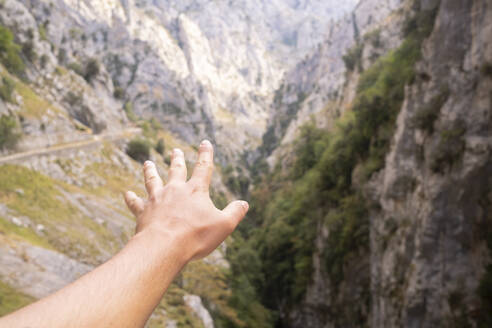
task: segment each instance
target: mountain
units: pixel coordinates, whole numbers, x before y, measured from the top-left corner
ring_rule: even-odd
[[[217,145],[217,166],[211,198],[220,207],[234,197],[247,197],[252,209],[235,234],[207,259],[190,264],[177,278],[149,322],[148,327],[484,327],[492,325],[491,213],[491,127],[492,7],[488,0],[362,0],[358,1],[274,0],[205,1],[201,0],[0,0],[0,316],[46,295],[82,275],[114,254],[130,237],[135,223],[121,200],[121,192],[131,188],[143,195],[140,162],[151,157],[165,178],[169,160],[167,151],[175,146],[184,149],[190,166],[195,161],[193,145],[206,136]]]
[[[83,69],[91,62],[100,69],[93,79],[101,79],[100,93],[111,95],[116,91],[121,101],[132,106],[137,115],[157,118],[165,127],[178,134],[187,142],[196,142],[205,136],[217,141],[221,148],[220,159],[235,158],[241,153],[238,149],[251,149],[257,146],[265,128],[268,104],[286,68],[285,62],[294,63],[321,39],[318,30],[324,31],[329,23],[326,19],[339,17],[351,9],[356,1],[346,1],[342,7],[329,2],[286,3],[282,1],[237,1],[233,3],[228,1],[65,1],[61,2],[25,1],[24,4],[37,23],[33,26],[20,28],[16,36],[25,40],[29,31],[42,24],[47,42],[54,48],[43,73],[52,72],[57,64],[75,69],[84,75]],[[96,130],[114,120],[109,118],[103,122],[81,122]],[[10,19],[15,19],[15,11],[3,13]]]

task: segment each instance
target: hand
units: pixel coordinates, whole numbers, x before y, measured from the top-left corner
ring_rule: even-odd
[[[199,145],[199,157],[190,180],[186,181],[187,171],[183,152],[177,148],[173,150],[170,167],[168,183],[164,186],[153,162],[149,161],[144,163],[144,171],[145,185],[148,195],[147,202],[140,198],[134,193],[130,191],[125,194],[125,202],[137,219],[136,236],[149,232],[157,233],[164,238],[170,238],[176,241],[175,247],[182,249],[185,261],[202,258],[206,256],[216,249],[236,227],[248,211],[248,203],[244,201],[235,201],[229,204],[224,210],[220,210],[215,207],[209,196],[209,187],[213,170],[213,148],[210,142],[206,140]]]

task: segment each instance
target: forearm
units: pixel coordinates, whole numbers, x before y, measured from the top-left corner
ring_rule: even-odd
[[[191,179],[186,182],[187,172],[183,153],[179,150],[174,150],[168,177],[168,184],[164,186],[155,166],[152,162],[146,162],[144,166],[145,187],[149,196],[147,202],[130,192],[125,193],[125,201],[137,218],[137,233],[123,250],[110,260],[75,282],[54,294],[0,320],[0,327],[37,327],[41,328],[76,327],[143,327],[146,321],[176,275],[189,260],[201,258],[209,254],[232,232],[248,210],[247,202],[240,201],[231,202],[224,210],[217,209],[210,199],[208,189],[210,184],[213,165],[213,148],[209,141],[203,141],[199,148],[199,157]]]
[[[179,241],[173,240],[171,236],[166,236],[149,229],[134,236],[123,250],[110,260],[75,282],[54,294],[0,320],[0,327],[132,327],[142,327],[157,305],[174,277],[186,263],[186,255],[180,253]]]

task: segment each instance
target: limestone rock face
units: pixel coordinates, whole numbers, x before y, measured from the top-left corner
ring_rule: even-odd
[[[332,20],[344,15],[355,6],[356,0],[344,1],[342,5],[337,1],[237,1],[233,2],[199,1],[118,1],[72,0],[52,2],[25,0],[8,0],[0,17],[0,22],[15,29],[16,37],[23,41],[34,35],[33,44],[37,53],[45,55],[43,69],[28,73],[37,78],[40,88],[45,84],[47,73],[53,73],[57,66],[63,66],[81,75],[77,85],[68,87],[61,80],[56,84],[68,92],[58,90],[52,97],[64,104],[70,116],[98,133],[108,129],[118,129],[127,121],[122,109],[125,103],[131,104],[135,113],[146,118],[154,117],[188,142],[197,142],[206,136],[220,145],[219,160],[236,158],[246,150],[256,148],[265,130],[273,93],[287,68],[294,65],[320,42]],[[112,98],[117,92],[119,100]]]
[[[196,295],[185,295],[184,300],[186,304],[193,312],[197,317],[199,317],[202,322],[204,327],[207,328],[214,328],[214,324],[211,316],[207,309],[203,306],[202,302],[200,297]]]
[[[371,272],[373,303],[372,326],[433,327],[440,325],[452,326],[458,316],[478,312],[480,303],[475,292],[490,255],[480,231],[490,216],[490,194],[492,167],[491,96],[492,78],[485,76],[481,68],[492,60],[492,30],[490,26],[492,8],[488,1],[442,1],[433,33],[423,46],[423,57],[418,66],[418,74],[426,78],[406,90],[406,100],[400,114],[393,146],[386,160],[386,167],[371,184],[372,195],[381,205],[381,210],[372,214]],[[439,110],[439,116],[433,125],[433,132],[423,131],[415,126],[416,116],[445,91],[448,97]],[[382,243],[382,236],[390,236],[386,244]]]
[[[362,67],[368,67],[377,57],[398,46],[401,42],[400,27],[404,18],[404,10],[409,7],[409,1],[398,0],[394,1],[362,0],[357,5],[352,12],[331,24],[323,41],[292,69],[287,72],[279,87],[275,92],[275,96],[271,106],[266,132],[263,137],[263,142],[256,156],[268,156],[270,166],[288,153],[289,146],[296,138],[299,127],[315,117],[318,125],[329,127],[332,121],[349,108],[355,93],[356,84],[359,76],[358,72],[348,72],[344,62],[343,57],[360,43],[364,44],[361,55]],[[365,41],[373,31],[377,31],[377,47]]]

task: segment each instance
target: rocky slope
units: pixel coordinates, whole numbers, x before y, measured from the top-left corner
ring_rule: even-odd
[[[242,153],[238,149],[248,149],[256,147],[265,129],[268,105],[288,63],[293,63],[322,39],[318,30],[325,30],[330,18],[339,17],[352,8],[356,1],[347,1],[341,6],[328,2],[316,1],[301,3],[258,1],[229,2],[189,1],[70,1],[54,2],[25,0],[21,4],[10,0],[5,2],[4,19],[6,25],[10,27],[21,13],[30,24],[18,28],[16,34],[23,42],[28,34],[42,26],[45,48],[52,48],[44,75],[54,69],[50,66],[58,64],[69,68],[87,77],[87,68],[95,70],[91,80],[95,91],[107,104],[82,103],[78,106],[99,107],[123,106],[126,102],[137,115],[157,118],[168,128],[189,142],[195,142],[205,136],[216,140],[221,148],[222,160]],[[78,117],[96,131],[113,121],[109,116],[102,122],[92,122],[95,118]],[[120,101],[115,104],[110,98],[115,91]]]

